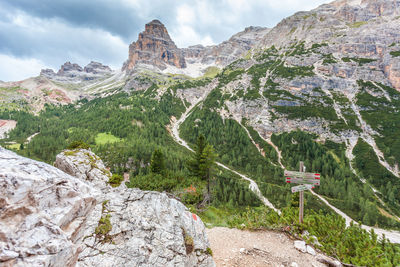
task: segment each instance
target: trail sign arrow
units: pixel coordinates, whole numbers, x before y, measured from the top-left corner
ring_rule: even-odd
[[[311,184],[320,186],[320,180],[318,179],[304,179],[295,177],[295,178],[290,177],[286,177],[286,183],[304,184]]]
[[[303,185],[296,186],[291,188],[292,193],[299,192],[311,189],[313,188],[313,185],[307,184]]]
[[[301,178],[306,179],[320,179],[320,174],[316,173],[309,173],[293,171],[286,171],[285,169],[284,174],[284,176],[291,177]]]

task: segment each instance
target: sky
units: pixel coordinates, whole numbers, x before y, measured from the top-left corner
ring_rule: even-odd
[[[159,19],[166,27],[172,39],[178,47],[186,47],[197,44],[208,45],[217,44],[228,39],[234,34],[249,26],[256,26],[273,27],[281,20],[299,11],[309,10],[329,1],[324,0],[166,0],[0,0],[0,81],[16,81],[39,75],[41,69],[50,68],[57,71],[64,62],[68,61],[84,66],[91,61],[97,61],[109,66],[114,69],[119,69],[128,56],[128,47],[130,43],[137,40],[138,34],[144,30],[144,25],[154,19]]]

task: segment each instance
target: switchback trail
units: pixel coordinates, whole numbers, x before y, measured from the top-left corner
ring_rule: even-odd
[[[179,134],[179,129],[180,125],[184,122],[191,113],[194,107],[204,99],[205,99],[210,91],[205,91],[205,93],[186,110],[178,120],[171,119],[170,131],[174,140],[178,143],[186,148],[191,151],[194,152],[189,146],[186,141],[181,138]],[[271,202],[266,198],[262,194],[256,182],[250,178],[238,172],[219,162],[216,162],[217,165],[239,176],[243,179],[250,182],[249,187],[251,191],[255,193],[264,204],[275,211],[279,214],[281,213],[279,209],[275,208]]]

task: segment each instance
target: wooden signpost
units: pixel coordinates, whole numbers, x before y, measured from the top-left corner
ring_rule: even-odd
[[[299,223],[301,224],[303,223],[304,209],[304,191],[307,190],[313,189],[316,185],[320,186],[320,174],[316,173],[308,173],[304,172],[304,164],[301,160],[300,165],[300,172],[292,171],[284,171],[284,175],[287,183],[291,183],[300,184],[291,188],[292,193],[299,192]]]
[[[320,180],[316,180],[315,178],[315,180],[307,179],[296,178],[286,177],[286,183],[304,184],[320,185]]]
[[[304,185],[299,185],[291,188],[292,193],[300,192],[314,188],[313,185],[306,184]]]

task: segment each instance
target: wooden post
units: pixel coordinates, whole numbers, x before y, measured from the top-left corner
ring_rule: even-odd
[[[299,194],[299,223],[302,224],[303,222],[304,205],[304,191],[300,191]],[[300,166],[299,170],[300,172],[304,172],[304,164],[301,160],[300,162]]]

